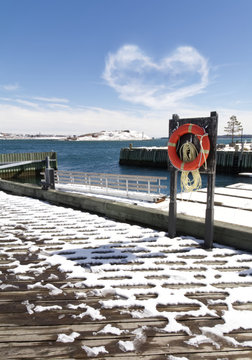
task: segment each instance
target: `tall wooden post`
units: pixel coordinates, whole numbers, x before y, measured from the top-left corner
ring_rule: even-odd
[[[209,157],[208,163],[209,169],[208,177],[207,192],[205,224],[205,236],[204,247],[207,249],[211,249],[213,245],[214,231],[214,194],[215,188],[216,166],[216,154],[217,134],[218,116],[216,112],[211,112],[210,116],[211,122],[211,127],[209,136],[211,145],[211,151]]]
[[[170,199],[169,208],[168,229],[168,234],[170,238],[174,238],[176,235],[176,228],[177,206],[177,180],[178,170],[172,166],[168,162],[168,166],[170,169]],[[178,126],[179,118],[178,114],[173,114],[172,120],[170,120],[169,125],[169,134],[172,134],[171,133],[176,126]]]
[[[214,199],[215,179],[215,174],[209,174],[208,177],[207,196],[206,207],[205,228],[205,237],[204,246],[207,250],[208,249],[212,248],[213,243],[214,227]]]
[[[205,169],[203,166],[199,169],[200,173],[207,174],[207,199],[206,203],[205,226],[205,236],[204,247],[208,249],[212,248],[214,235],[214,194],[215,184],[216,162],[216,150],[217,136],[218,114],[215,112],[211,112],[210,117],[204,118],[199,118],[179,119],[178,115],[174,114],[172,118],[169,122],[169,136],[180,126],[187,123],[195,124],[205,129],[210,141],[210,152],[207,161],[207,166]],[[177,174],[178,170],[171,164],[168,165],[170,172],[170,200],[169,209],[168,232],[169,236],[173,239],[176,235],[176,224],[177,204],[176,200],[177,190]]]
[[[170,238],[174,238],[176,235],[176,225],[177,207],[177,203],[176,199],[177,193],[177,175],[178,171],[174,168],[173,167],[170,171],[170,198],[169,209],[168,228],[168,234]]]

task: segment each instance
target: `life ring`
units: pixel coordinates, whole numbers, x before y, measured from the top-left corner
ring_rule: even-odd
[[[186,171],[191,171],[199,169],[207,159],[209,155],[210,147],[210,143],[208,135],[205,132],[203,128],[195,124],[188,123],[183,125],[182,125],[176,130],[172,133],[169,139],[168,146],[168,155],[171,162],[173,166],[179,170]],[[200,151],[197,156],[193,161],[187,162],[183,162],[179,157],[177,153],[176,148],[178,142],[181,136],[186,134],[191,133],[195,135],[198,139],[200,143]]]

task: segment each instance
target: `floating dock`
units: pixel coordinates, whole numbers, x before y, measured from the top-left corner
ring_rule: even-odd
[[[120,165],[130,165],[146,167],[167,168],[169,164],[167,149],[166,147],[159,148],[137,147],[129,148],[122,148],[120,152],[120,157],[119,161]],[[217,157],[216,170],[217,172],[230,173],[237,174],[241,172],[252,172],[252,151],[245,152],[237,151],[217,151]]]
[[[0,178],[4,179],[8,179],[20,177],[36,176],[37,177],[39,176],[41,171],[45,170],[45,161],[46,157],[50,157],[50,166],[55,169],[57,169],[57,156],[56,152],[36,152],[32,153],[16,153],[0,154]]]

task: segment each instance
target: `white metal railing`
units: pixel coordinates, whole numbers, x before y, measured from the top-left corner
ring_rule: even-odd
[[[160,196],[162,195],[162,189],[166,189],[168,187],[161,182],[167,180],[167,177],[144,176],[134,175],[109,174],[103,173],[87,173],[83,172],[59,170],[55,172],[55,184],[76,185],[80,185],[84,186],[87,191],[93,192],[93,191],[97,192],[97,188],[103,190],[103,192],[111,194],[111,190],[119,191],[120,193],[123,192],[128,196],[131,192],[137,193]]]

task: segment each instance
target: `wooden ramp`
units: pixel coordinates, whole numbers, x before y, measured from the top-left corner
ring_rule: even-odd
[[[90,358],[114,360],[221,359],[252,359],[252,281],[251,276],[252,254],[218,247],[209,252],[201,248],[202,241],[184,237],[169,239],[165,233],[113,221],[75,210],[54,206],[37,200],[9,195],[0,191],[1,214],[0,219],[0,353],[2,359],[83,359]]]

